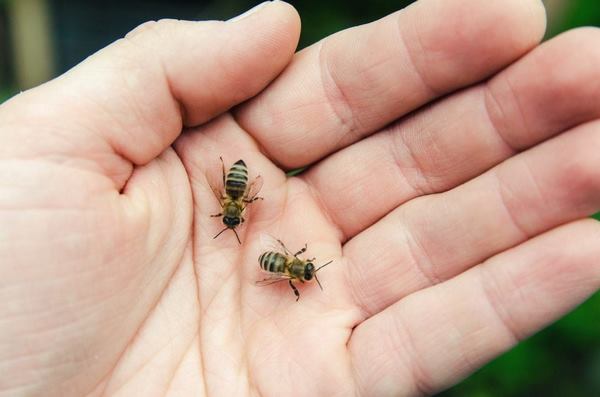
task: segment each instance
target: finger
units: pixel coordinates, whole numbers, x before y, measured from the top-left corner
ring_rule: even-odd
[[[352,335],[349,345],[359,388],[366,395],[415,395],[420,393],[428,395],[450,386],[516,343],[560,317],[580,303],[600,287],[600,224],[593,220],[583,220],[551,231],[503,253],[451,280],[411,295],[358,326]]]
[[[82,158],[76,165],[108,174],[120,188],[131,171],[131,163],[144,164],[155,157],[171,144],[181,131],[182,125],[196,125],[209,119],[257,93],[269,83],[291,59],[297,43],[299,31],[298,16],[292,7],[282,2],[269,2],[250,15],[233,22],[198,22],[166,20],[144,24],[119,41],[94,55],[60,78],[18,96],[1,107],[3,154],[14,156],[48,155]],[[41,130],[44,139],[38,139]]]
[[[561,224],[590,215],[600,209],[600,159],[597,154],[600,146],[600,120],[581,126],[535,147],[508,160],[469,182],[445,193],[421,197],[405,204],[346,244],[343,253],[352,263],[347,273],[349,282],[358,304],[368,314],[374,313],[412,292],[450,278],[493,255]]]
[[[488,82],[448,97],[375,135],[342,150],[311,168],[303,177],[312,187],[329,216],[347,239],[372,224],[400,204],[420,195],[446,191],[476,176],[512,155],[574,126],[600,117],[600,78],[600,50],[597,43],[600,38],[600,30],[587,28],[572,31],[543,44]],[[331,195],[331,191],[343,191],[344,195]]]
[[[290,66],[271,87],[237,112],[238,119],[243,127],[259,140],[271,157],[286,167],[297,167],[311,163],[329,153],[353,142],[439,96],[481,80],[519,57],[539,42],[543,34],[545,23],[543,7],[539,0],[512,0],[499,3],[485,3],[474,0],[422,0],[404,10],[370,24],[340,32],[312,46],[298,54]]]

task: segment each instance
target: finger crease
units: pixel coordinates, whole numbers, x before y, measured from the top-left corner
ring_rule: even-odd
[[[346,261],[346,268],[348,270],[342,273],[351,296],[351,300],[360,313],[360,323],[374,315],[377,312],[368,306],[368,300],[364,296],[363,289],[359,285],[368,285],[365,281],[363,276],[364,272],[360,271],[360,267],[356,266],[350,256],[345,254],[342,250],[342,256]]]
[[[492,312],[511,339],[513,345],[517,343],[525,337],[519,333],[516,326],[514,325],[514,321],[510,319],[508,312],[500,307],[499,299],[493,297],[499,296],[499,292],[491,292],[500,290],[494,277],[491,276],[485,267],[485,262],[476,267],[479,269],[479,282],[485,298],[490,307]]]
[[[340,135],[340,139],[348,135],[355,135],[357,128],[356,121],[353,110],[345,93],[331,71],[325,55],[324,54],[326,41],[322,41],[319,46],[318,55],[318,62],[320,69],[320,74],[321,82],[328,104],[336,117],[341,127],[342,131]]]
[[[429,284],[430,286],[438,284],[442,281],[433,269],[435,266],[424,247],[416,237],[405,227],[404,234],[406,243],[410,255],[417,270]]]
[[[414,34],[416,38],[415,42],[419,46],[418,51],[413,52],[406,39],[403,34],[402,27],[403,18],[398,18],[396,25],[397,33],[400,39],[400,42],[403,47],[410,65],[419,81],[425,90],[426,92],[426,96],[433,98],[437,97],[441,94],[440,90],[436,89],[432,84],[428,82],[418,65],[414,53],[426,53],[426,51],[417,30],[413,27]],[[403,11],[399,14],[402,15]]]
[[[494,171],[494,175],[497,182],[497,189],[501,204],[507,214],[510,221],[515,228],[521,235],[520,241],[525,241],[530,237],[530,233],[526,229],[521,223],[514,212],[511,208],[509,201],[506,195],[505,189],[503,187],[504,185],[500,179],[497,169]]]
[[[400,343],[395,343],[392,338],[392,351],[396,351],[399,355],[400,359],[404,362],[410,373],[414,385],[418,393],[424,396],[430,396],[433,392],[432,387],[429,386],[432,382],[428,380],[430,378],[421,363],[419,351],[417,347],[412,334],[409,329],[402,320],[402,316],[398,315],[396,316],[390,315],[391,320],[396,329],[396,333],[391,333],[388,335],[397,335],[397,338]],[[398,352],[400,345],[405,356]]]
[[[510,142],[506,134],[500,126],[498,119],[503,120],[509,120],[507,113],[502,105],[502,103],[497,97],[492,87],[488,82],[483,86],[484,108],[488,119],[496,135],[505,147],[509,149],[512,154],[520,151],[516,145]],[[521,106],[520,106],[513,88],[509,84],[510,91],[517,105],[522,122],[524,122],[524,118]]]
[[[400,126],[398,124],[388,131],[388,137],[391,142],[390,146],[393,159],[396,166],[413,191],[413,196],[422,196],[429,193],[432,190],[431,185],[427,176],[422,170],[422,168],[418,160],[411,147],[406,142],[403,135],[400,130]],[[408,178],[406,170],[408,168],[413,169],[416,175],[412,178]],[[403,164],[408,161],[409,165]]]
[[[307,178],[297,177],[299,181],[303,182],[309,194],[317,205],[317,206],[326,219],[329,225],[331,225],[335,230],[341,244],[344,244],[347,240],[349,238],[335,218],[334,214],[329,209],[324,201],[321,196],[319,190],[314,187]]]

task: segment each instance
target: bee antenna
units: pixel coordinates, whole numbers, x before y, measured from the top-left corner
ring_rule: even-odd
[[[218,234],[213,237],[213,239],[215,239],[220,235],[226,230],[229,228],[227,227],[225,228],[218,233]]]
[[[321,290],[323,291],[323,288],[317,276],[316,275],[315,273],[315,279],[317,282]]]
[[[236,237],[238,242],[241,245],[242,244],[240,239],[236,231],[234,231],[236,230],[232,228],[231,230],[233,231]]]
[[[317,282],[321,290],[323,291],[323,288],[316,274],[319,270],[323,268],[333,262],[333,261],[334,260],[330,261],[316,269],[314,275],[315,279]]]
[[[325,267],[333,262],[333,261],[334,260],[330,261],[316,269],[315,272],[315,273],[317,272],[321,269]]]

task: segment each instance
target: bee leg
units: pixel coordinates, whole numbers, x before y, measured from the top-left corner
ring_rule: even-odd
[[[260,199],[261,200],[263,200],[263,197],[260,197],[256,196],[250,199],[244,199],[243,201],[248,204]]]
[[[296,301],[298,301],[300,297],[299,291],[298,290],[292,282],[292,280],[289,280],[289,284],[293,291],[296,297]]]
[[[291,253],[284,244],[281,240],[277,239],[277,242],[280,244],[284,251],[287,255],[291,255]]]
[[[305,246],[300,250],[296,253],[295,252],[294,257],[296,257],[301,254],[305,252],[307,249],[307,244],[305,244]]]
[[[217,214],[209,215],[212,217],[218,217],[224,215],[221,213]]]
[[[222,156],[218,157],[220,158],[222,165],[222,171],[223,187],[227,186],[226,185],[226,173],[223,158],[222,160]]]

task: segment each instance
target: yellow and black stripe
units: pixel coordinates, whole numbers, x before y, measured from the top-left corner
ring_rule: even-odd
[[[233,199],[237,199],[244,196],[248,182],[248,172],[247,167],[243,160],[240,159],[232,166],[227,174],[226,179],[225,186],[226,194]]]
[[[268,251],[263,253],[259,258],[259,263],[261,268],[267,272],[276,273],[284,273],[287,257],[277,252],[272,251]]]

